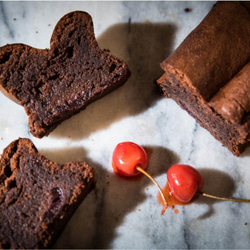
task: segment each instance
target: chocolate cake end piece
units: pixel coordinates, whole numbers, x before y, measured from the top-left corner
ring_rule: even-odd
[[[82,162],[70,162],[62,165],[51,161],[39,153],[33,143],[28,139],[21,138],[8,145],[3,151],[0,161],[0,248],[20,249],[25,248],[31,249],[38,248],[47,248],[51,247],[66,225],[72,215],[87,195],[95,186],[94,170],[86,163]]]

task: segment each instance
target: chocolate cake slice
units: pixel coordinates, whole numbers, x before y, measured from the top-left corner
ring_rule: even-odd
[[[67,14],[59,20],[53,32],[50,43],[50,49],[38,49],[22,44],[12,44],[6,45],[0,48],[0,88],[4,94],[23,106],[29,118],[30,133],[39,138],[49,134],[59,123],[82,110],[89,104],[125,83],[130,75],[129,69],[125,62],[100,49],[95,38],[92,19],[88,13],[80,11],[76,11]]]
[[[94,188],[95,184],[93,169],[84,162],[72,162],[62,165],[52,162],[39,153],[33,143],[28,139],[18,139],[5,148],[1,156],[0,163],[0,248],[23,249],[46,248],[50,247],[62,231],[64,227],[76,209],[89,192]]]
[[[244,151],[249,144],[250,140],[249,132],[250,118],[250,81],[249,76],[250,68],[249,64],[250,60],[250,15],[246,5],[243,5],[239,2],[217,2],[211,10],[198,26],[193,30],[173,53],[161,63],[161,67],[165,72],[157,82],[166,97],[171,97],[198,122],[201,126],[205,128],[218,140],[234,154],[238,156]]]

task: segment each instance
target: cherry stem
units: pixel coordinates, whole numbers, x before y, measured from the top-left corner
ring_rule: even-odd
[[[136,170],[142,173],[148,177],[157,187],[163,200],[164,204],[164,208],[162,212],[162,214],[163,214],[168,206],[168,204],[164,195],[162,191],[162,190],[159,185],[154,178],[141,168],[142,167],[136,166]]]
[[[250,200],[246,199],[230,198],[220,197],[213,195],[202,192],[198,192],[196,193],[205,197],[213,198],[214,199],[227,201],[240,202],[245,202],[250,203]]]

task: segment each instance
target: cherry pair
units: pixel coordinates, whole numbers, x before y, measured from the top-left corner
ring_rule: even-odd
[[[176,164],[169,168],[167,172],[167,177],[169,186],[171,191],[171,195],[174,195],[176,199],[182,202],[186,203],[192,200],[196,193],[208,197],[222,200],[242,202],[250,202],[250,200],[219,197],[204,193],[202,190],[204,184],[204,180],[200,172],[194,168],[188,165],[180,164]],[[123,142],[118,144],[115,148],[113,152],[112,159],[112,165],[115,173],[125,176],[129,177],[137,175],[141,173],[145,174],[149,178],[156,184],[159,190],[163,200],[165,204],[165,210],[168,205],[163,193],[157,182],[146,171],[148,163],[148,158],[147,154],[143,148],[137,144],[130,142]]]

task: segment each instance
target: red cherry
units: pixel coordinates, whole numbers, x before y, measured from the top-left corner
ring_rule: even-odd
[[[172,195],[178,200],[184,203],[191,201],[195,194],[202,195],[202,196],[214,199],[226,201],[241,202],[243,202],[250,203],[250,200],[248,199],[229,198],[221,197],[209,194],[201,191],[201,188],[202,190],[204,184],[204,180],[202,176],[199,171],[189,165],[179,164],[178,164],[171,166],[167,173],[168,183],[169,186],[171,191],[170,190],[170,195]]]
[[[167,173],[168,182],[173,195],[180,201],[183,202],[188,202],[193,198],[197,191],[201,191],[201,188],[202,190],[204,184],[204,180],[202,176],[199,171],[192,167],[188,165],[178,164],[171,166]]]
[[[147,168],[148,162],[148,158],[147,154],[144,149],[140,146],[132,142],[122,142],[124,143],[119,143],[115,148],[113,152],[112,159],[112,165],[115,172],[116,173],[124,176],[131,177],[137,175],[141,173],[147,176],[157,187],[161,195],[162,199],[164,203],[164,207],[162,213],[162,215],[165,211],[168,205],[165,197],[160,187],[153,177],[146,172],[145,169]]]
[[[148,163],[148,158],[147,154],[143,148],[137,144],[136,144],[132,142],[123,142],[118,144],[115,148],[113,152],[112,159],[112,165],[115,172],[121,175],[129,177],[134,176],[140,174],[140,171],[137,170],[137,166],[143,169],[144,171],[147,167]]]

